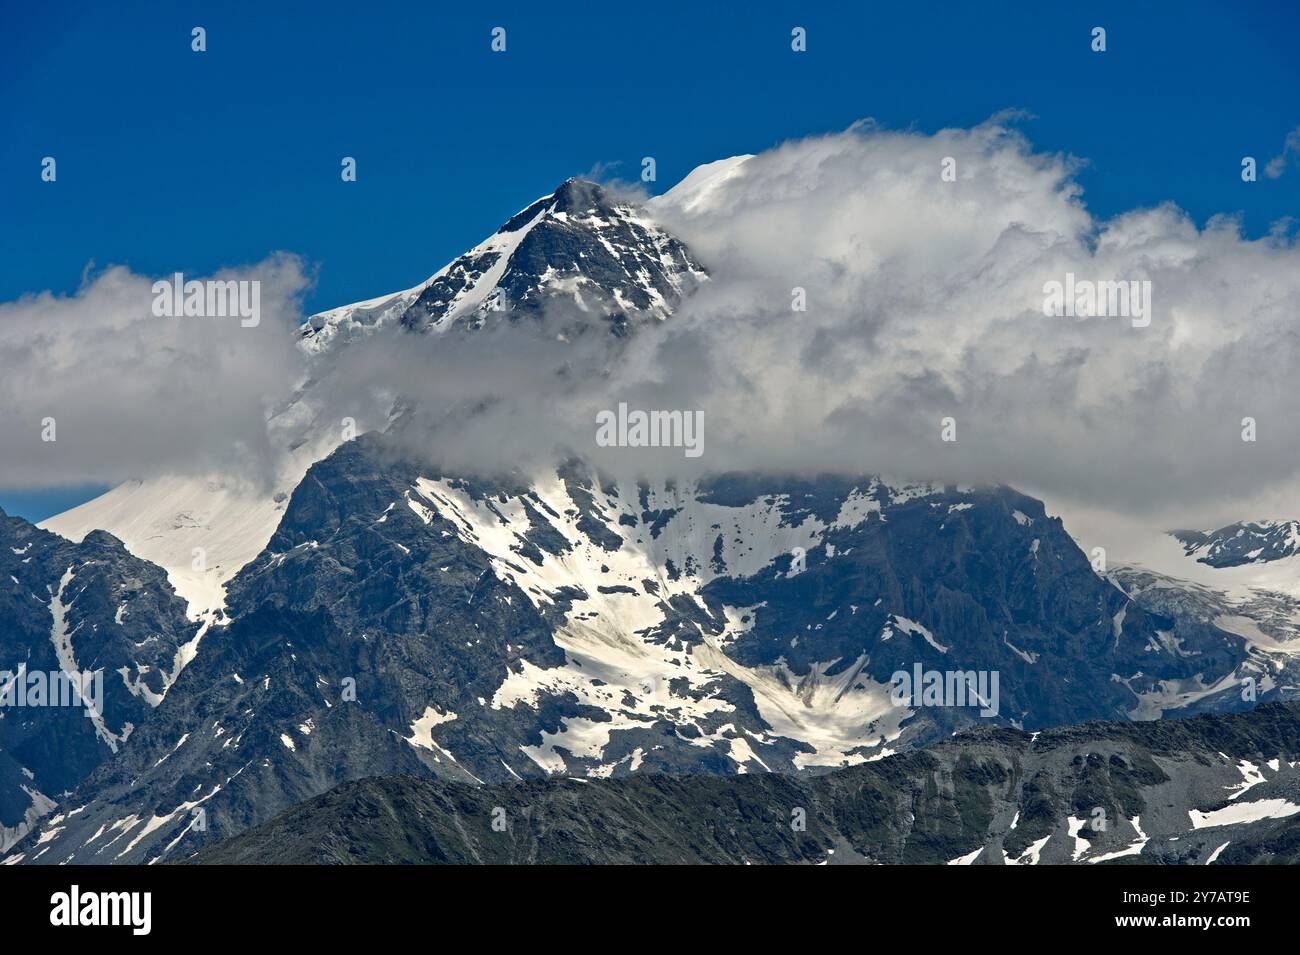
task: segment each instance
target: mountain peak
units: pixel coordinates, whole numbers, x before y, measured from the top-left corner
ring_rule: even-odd
[[[596,182],[574,177],[568,179],[558,187],[553,195],[554,203],[553,211],[569,213],[580,213],[609,207],[606,191]]]
[[[472,330],[500,317],[537,318],[557,307],[583,326],[603,324],[620,336],[640,321],[666,319],[681,299],[707,274],[683,243],[651,222],[635,203],[614,201],[604,186],[573,176],[511,217],[496,233],[442,269],[421,285],[408,290],[312,316],[303,330],[305,348],[316,353],[342,340],[365,336],[384,326],[397,324],[409,331],[445,332],[454,326]]]

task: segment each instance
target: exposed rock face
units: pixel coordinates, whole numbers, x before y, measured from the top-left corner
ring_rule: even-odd
[[[198,625],[186,619],[184,602],[177,598],[161,569],[130,555],[116,538],[98,531],[76,544],[0,512],[0,848],[5,848],[104,760],[119,750],[162,697],[189,655],[183,647],[197,636]],[[65,675],[88,678],[85,693]]]

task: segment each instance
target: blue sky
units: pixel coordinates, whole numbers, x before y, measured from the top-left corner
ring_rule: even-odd
[[[1020,108],[1034,115],[1021,127],[1039,149],[1073,153],[1089,162],[1080,175],[1089,208],[1103,216],[1172,199],[1201,223],[1217,212],[1241,214],[1248,234],[1261,235],[1276,219],[1300,212],[1300,167],[1272,181],[1261,170],[1300,121],[1300,11],[1285,2],[889,4],[860,3],[444,4],[316,3],[29,4],[8,14],[0,50],[0,302],[39,290],[73,291],[88,265],[124,264],[145,274],[194,273],[256,262],[277,249],[299,253],[318,270],[309,311],[411,286],[496,229],[508,216],[569,176],[612,165],[611,175],[636,178],[643,155],[657,158],[659,192],[698,164],[873,117],[886,126],[927,130],[976,124],[1002,109]],[[0,493],[0,505],[32,516],[52,505]],[[1239,172],[1244,154],[1260,160],[1259,182],[1243,184]],[[341,183],[338,163],[344,155],[358,159],[358,182]],[[808,53],[790,52],[790,28],[808,30]],[[207,28],[208,52],[190,52],[190,29]],[[58,159],[58,183],[40,182],[40,161]],[[1091,53],[1090,30],[1107,28],[1108,52]],[[490,30],[507,28],[507,52],[490,52]]]

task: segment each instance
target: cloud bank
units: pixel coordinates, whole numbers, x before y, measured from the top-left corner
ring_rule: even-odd
[[[689,245],[713,276],[665,322],[616,347],[599,335],[561,344],[554,335],[572,317],[473,337],[369,342],[343,377],[363,382],[381,375],[429,408],[460,408],[417,441],[448,468],[527,468],[561,448],[590,457],[609,472],[664,477],[741,469],[873,473],[961,482],[1001,482],[1129,512],[1224,513],[1293,488],[1300,459],[1300,417],[1293,413],[1296,370],[1300,368],[1300,251],[1282,235],[1248,241],[1228,216],[1199,228],[1172,204],[1100,221],[1087,212],[1070,157],[1037,153],[1023,136],[996,120],[976,128],[925,135],[859,125],[843,133],[792,142],[744,161],[704,190],[683,189],[651,203],[654,216]],[[678,449],[597,448],[595,416],[621,402],[638,409],[698,410],[704,416],[704,455],[690,460]],[[1150,282],[1149,325],[1121,317],[1046,317],[1044,287],[1071,274],[1084,282]],[[1255,442],[1242,441],[1243,418],[1255,419]],[[798,288],[804,290],[806,311],[793,310]]]
[[[713,276],[664,323],[647,325],[629,339],[573,331],[583,316],[561,303],[541,322],[505,322],[469,335],[378,334],[347,346],[313,374],[312,407],[319,420],[383,426],[395,396],[419,406],[419,422],[404,429],[409,447],[449,473],[533,469],[561,454],[580,454],[614,476],[683,477],[734,470],[866,473],[967,483],[998,482],[1129,513],[1261,517],[1259,501],[1286,511],[1300,466],[1300,417],[1293,412],[1300,357],[1300,253],[1283,228],[1264,239],[1247,239],[1230,216],[1199,227],[1172,204],[1140,209],[1103,222],[1087,211],[1071,157],[1039,153],[1006,120],[997,118],[978,127],[926,134],[883,130],[865,122],[841,133],[790,142],[726,168],[730,173],[652,201],[651,215],[685,241]],[[148,301],[146,280],[112,269],[71,299],[40,297],[0,307],[6,361],[21,374],[6,383],[5,444],[38,433],[41,415],[66,413],[81,470],[49,455],[6,467],[5,480],[96,477],[264,452],[267,395],[283,395],[298,378],[288,321],[221,332],[192,324],[161,326],[138,306]],[[597,416],[619,406],[701,413],[704,451],[597,447]],[[1044,314],[1045,288],[1070,276],[1087,283],[1150,282],[1149,323],[1140,328],[1126,317],[1050,317]],[[280,260],[263,292],[263,311],[292,313],[303,275],[293,260]],[[1254,419],[1255,441],[1242,441],[1244,418]]]
[[[273,456],[266,424],[268,410],[292,388],[302,373],[302,360],[293,340],[307,279],[299,259],[284,254],[247,269],[231,270],[207,279],[260,282],[260,323],[244,328],[239,317],[156,317],[151,279],[117,266],[88,277],[75,294],[60,296],[45,292],[0,305],[0,486],[29,487],[115,482],[162,473],[243,473],[251,479],[266,478]]]

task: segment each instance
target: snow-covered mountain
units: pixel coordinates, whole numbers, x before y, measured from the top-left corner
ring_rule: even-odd
[[[301,344],[317,366],[341,344],[386,328],[393,335],[409,331],[445,332],[454,327],[471,330],[494,318],[538,317],[546,313],[621,335],[640,321],[661,321],[707,274],[681,242],[655,225],[644,210],[591,182],[572,178],[516,214],[492,236],[415,287],[313,315],[303,326]],[[75,541],[96,529],[111,531],[134,554],[164,568],[196,619],[214,618],[224,609],[226,583],[265,547],[280,520],[288,496],[311,464],[329,454],[342,439],[336,423],[316,420],[314,389],[329,386],[312,372],[296,392],[269,417],[268,428],[279,455],[274,481],[251,480],[241,474],[174,475],[127,482],[91,501],[42,522],[40,526]]]
[[[530,204],[484,242],[411,289],[315,315],[304,326],[301,343],[310,367],[305,381],[268,417],[272,445],[280,449],[273,480],[238,474],[172,475],[127,482],[94,500],[42,522],[41,527],[73,543],[95,544],[106,530],[125,546],[124,554],[162,569],[166,591],[180,596],[188,618],[171,622],[167,639],[185,641],[192,651],[212,624],[228,622],[226,587],[239,571],[265,550],[283,517],[290,496],[313,463],[329,455],[343,439],[336,422],[319,421],[314,394],[336,346],[382,328],[397,335],[420,331],[472,330],[490,319],[570,315],[575,323],[623,334],[642,321],[660,321],[706,274],[679,241],[654,225],[641,209],[590,182],[569,180],[553,193]],[[2,817],[27,823],[31,801],[19,786]],[[60,793],[100,763],[101,754],[73,763],[73,775],[59,780]],[[155,689],[160,699],[194,653],[186,652],[168,672],[166,682]],[[42,813],[54,802],[41,794],[37,800]]]
[[[1090,719],[1148,719],[1177,713],[1235,710],[1292,693],[1290,634],[1252,630],[1228,612],[1209,614],[1149,580],[1099,576],[1061,523],[1037,501],[1006,487],[962,488],[886,481],[870,476],[804,478],[759,474],[719,475],[690,483],[617,483],[579,461],[492,480],[430,470],[398,437],[411,418],[395,412],[384,427],[347,441],[314,411],[313,396],[352,341],[372,335],[471,334],[489,322],[552,319],[573,334],[632,335],[642,323],[662,321],[707,273],[682,243],[653,223],[653,214],[704,214],[747,157],[704,166],[645,210],[576,179],[518,213],[489,239],[414,288],[313,316],[302,332],[311,374],[269,419],[283,459],[272,482],[167,477],[123,486],[44,525],[90,545],[101,526],[118,535],[132,555],[156,562],[188,606],[189,618],[166,623],[171,646],[189,645],[120,751],[87,764],[63,805],[14,850],[24,862],[153,862],[177,859],[353,778],[405,772],[480,785],[561,774],[601,778],[656,771],[683,773],[828,772],[933,742],[974,723],[1035,729]],[[983,698],[956,705],[890,700],[892,675],[916,670],[988,677]],[[1244,679],[1259,690],[1248,702],[1239,690]]]

